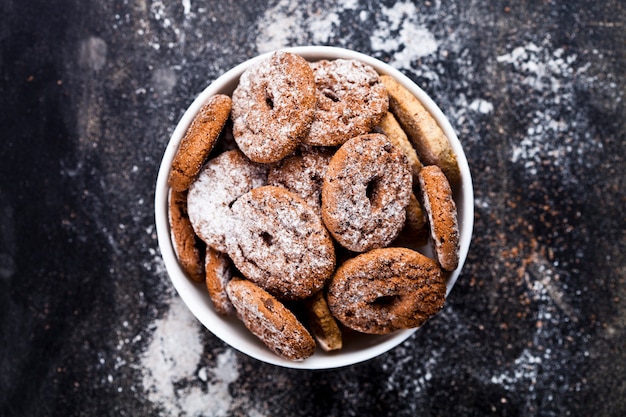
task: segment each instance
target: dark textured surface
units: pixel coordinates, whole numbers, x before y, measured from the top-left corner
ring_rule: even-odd
[[[3,1],[0,5],[0,384],[0,416],[150,415],[357,416],[621,416],[626,415],[626,148],[626,52],[625,7],[621,1],[557,1],[349,2],[247,1],[234,3],[206,1]],[[195,95],[220,74],[249,57],[284,45],[327,44],[354,49],[387,61],[418,82],[448,115],[464,146],[474,177],[477,210],[474,239],[464,271],[443,310],[404,344],[379,358],[343,370],[305,372],[272,367],[235,352],[200,327],[174,293],[159,257],[153,221],[153,189],[159,162],[174,126]]]

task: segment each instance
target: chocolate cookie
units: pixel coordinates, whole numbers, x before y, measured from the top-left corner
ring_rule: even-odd
[[[180,143],[172,163],[168,179],[168,183],[172,189],[179,191],[186,190],[195,179],[213,147],[229,116],[231,109],[231,98],[225,95],[219,94],[209,98],[196,115],[192,121]]]
[[[203,259],[205,250],[205,245],[195,234],[188,216],[187,203],[187,191],[179,192],[172,189],[169,196],[169,221],[174,249],[180,265],[187,276],[194,281],[198,282],[202,282],[205,276]]]
[[[237,220],[237,226],[233,230],[233,242],[228,249],[228,253],[236,266],[244,276],[279,298],[291,300],[307,298],[324,287],[335,267],[334,247],[331,238],[313,209],[300,197],[284,188],[273,186],[264,186],[252,190],[239,198],[232,206],[232,211]]]
[[[334,146],[342,144],[352,137],[369,133],[380,121],[388,109],[388,96],[385,88],[378,74],[372,67],[357,60],[336,59],[334,60],[324,60],[311,63],[315,78],[317,105],[313,122],[308,135],[304,140],[305,144],[320,146]]]
[[[443,269],[447,271],[452,271],[457,268],[459,261],[459,232],[456,207],[447,178],[439,167],[432,165],[423,168],[419,174],[423,208],[427,215],[435,253],[438,260]]]
[[[231,206],[237,198],[254,188],[265,184],[267,176],[267,166],[253,163],[238,150],[231,150],[223,153],[207,162],[194,182],[190,186],[187,199],[189,218],[196,234],[208,245],[221,252],[227,252],[227,238],[232,235],[232,217]]]
[[[232,96],[233,103],[232,112],[234,138],[242,152],[254,162],[269,163],[278,161],[292,153],[308,133],[313,119],[316,101],[314,76],[308,62],[298,55],[286,52],[276,52],[269,57],[258,62],[249,68],[241,75],[239,83]]]
[[[308,202],[310,206],[314,208],[317,213],[321,216],[321,188],[328,164],[333,154],[332,150],[327,148],[313,147],[304,147],[298,149],[295,154],[284,159],[270,169],[268,175],[267,184],[272,185],[281,186],[295,193]]]
[[[227,293],[234,306],[238,316],[243,322],[247,328],[275,353],[284,358],[296,361],[303,360],[312,355],[316,347],[314,339],[306,329],[298,320],[295,315],[273,296],[250,281],[236,277],[229,282],[227,289]]]
[[[446,293],[446,278],[436,262],[413,250],[402,248],[384,248],[370,251],[347,261],[338,268],[328,287],[328,305],[333,315],[347,327],[363,333],[384,334],[403,329],[418,327],[443,307]]]
[[[375,133],[356,137],[349,140],[337,151],[330,161],[322,188],[322,216],[324,223],[335,239],[343,246],[351,251],[360,252],[385,246],[395,239],[405,223],[406,211],[412,189],[412,177],[406,156],[383,135]]]

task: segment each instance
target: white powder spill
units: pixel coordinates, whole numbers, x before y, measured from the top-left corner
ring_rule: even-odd
[[[343,13],[356,8],[356,1],[344,2],[340,4],[332,2],[322,2],[315,7],[290,0],[281,0],[273,7],[269,8],[257,23],[258,30],[257,45],[259,52],[265,52],[296,44],[323,44],[334,38],[339,32],[344,19],[350,19],[352,15]],[[370,40],[373,48],[391,53],[393,57],[390,63],[398,67],[408,68],[417,59],[434,53],[440,44],[422,22],[418,21],[421,16],[415,5],[408,1],[398,3],[389,8],[382,7],[376,21],[376,25],[372,27]],[[361,12],[357,17],[362,21],[367,20],[368,12]],[[280,20],[280,25],[274,24]]]
[[[533,43],[515,47],[509,53],[498,56],[495,60],[501,65],[506,65],[515,84],[528,86],[529,112],[526,116],[527,124],[525,135],[519,142],[513,144],[510,154],[511,162],[522,165],[528,174],[535,175],[542,166],[559,165],[563,163],[585,165],[585,157],[588,153],[601,151],[602,143],[594,137],[591,129],[585,129],[589,124],[586,114],[576,111],[577,103],[576,83],[569,82],[573,77],[579,84],[592,85],[596,80],[587,74],[589,64],[579,65],[577,56],[566,52],[563,48],[553,49],[547,40],[545,45],[539,46]],[[568,181],[575,181],[575,176],[569,166],[562,166],[563,177]]]
[[[494,108],[492,103],[482,99],[475,99],[468,105],[469,109],[482,114],[487,114],[492,113]]]
[[[186,16],[187,15],[190,13],[191,9],[191,1],[189,0],[182,0],[183,12]]]
[[[107,43],[101,38],[93,36],[81,41],[79,49],[79,63],[84,67],[95,71],[99,71],[105,66],[107,57]]]
[[[154,323],[155,328],[151,342],[141,359],[141,368],[143,372],[143,386],[149,400],[159,407],[163,416],[177,415],[186,416],[227,416],[234,400],[228,390],[229,385],[239,378],[237,359],[232,351],[228,350],[217,356],[215,368],[202,367],[198,370],[203,353],[203,347],[199,325],[180,298],[173,297],[169,310],[164,317]]]
[[[372,48],[392,53],[393,59],[389,62],[393,66],[407,68],[419,58],[430,55],[438,49],[439,44],[432,33],[422,23],[418,21],[420,14],[415,5],[409,2],[399,2],[388,8],[382,8],[378,26],[372,33],[371,40]]]
[[[259,33],[257,37],[257,47],[260,53],[266,52],[292,45],[319,44],[326,44],[339,31],[342,23],[341,13],[347,10],[351,10],[357,7],[355,0],[345,2],[338,4],[331,2],[320,2],[329,4],[318,5],[307,4],[291,0],[281,0],[274,6],[267,9],[257,22],[257,29]],[[281,24],[276,24],[277,20]]]

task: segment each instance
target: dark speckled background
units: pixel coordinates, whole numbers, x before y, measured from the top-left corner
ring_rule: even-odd
[[[3,0],[0,9],[0,416],[294,416],[626,416],[626,107],[626,9],[621,1],[342,1],[243,1],[234,3],[196,0],[28,1]],[[220,74],[249,57],[278,47],[324,43],[358,50],[391,63],[420,84],[449,117],[464,146],[474,176],[476,212],[474,240],[464,270],[443,311],[401,346],[371,361],[339,370],[304,372],[264,365],[231,349],[202,328],[188,312],[172,288],[159,255],[153,221],[153,190],[160,159],[174,126],[196,94]]]

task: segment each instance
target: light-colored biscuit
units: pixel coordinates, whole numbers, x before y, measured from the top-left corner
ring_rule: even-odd
[[[421,161],[425,165],[438,165],[448,178],[450,184],[455,185],[460,183],[460,170],[456,158],[449,141],[435,119],[424,107],[420,101],[396,80],[392,76],[382,75],[381,78],[388,91],[390,109],[415,147]]]
[[[428,240],[430,232],[426,216],[419,201],[414,193],[411,193],[410,199],[406,211],[407,214],[405,224],[398,237],[392,244],[396,246],[404,246],[415,249],[428,243]]]
[[[305,300],[305,306],[306,310],[308,327],[321,348],[325,351],[341,350],[343,344],[341,331],[327,304],[322,290],[309,299]]]
[[[422,167],[422,165],[414,148],[407,136],[395,117],[392,112],[387,112],[377,127],[375,131],[385,134],[393,144],[397,147],[404,153],[408,160],[412,171],[414,184],[418,184],[418,174]]]

